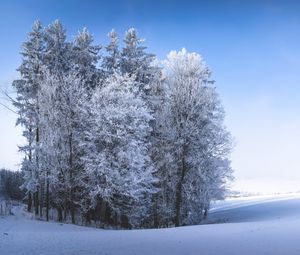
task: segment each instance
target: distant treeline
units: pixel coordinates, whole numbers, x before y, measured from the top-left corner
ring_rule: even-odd
[[[23,173],[19,171],[13,171],[5,169],[0,169],[0,197],[2,197],[5,199],[9,199],[21,201],[24,198],[25,194],[24,190],[20,189],[23,182]]]

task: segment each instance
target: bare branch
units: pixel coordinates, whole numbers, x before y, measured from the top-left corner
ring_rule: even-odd
[[[4,99],[5,99],[12,103],[16,103],[16,100],[12,97],[9,95],[9,93],[1,88],[0,87],[0,92],[4,97],[1,98]],[[18,113],[7,105],[1,102],[0,101],[0,105],[1,105],[8,110],[16,114],[18,114]]]
[[[3,107],[16,114],[18,114],[18,113],[6,105],[0,102],[0,105],[4,106]]]

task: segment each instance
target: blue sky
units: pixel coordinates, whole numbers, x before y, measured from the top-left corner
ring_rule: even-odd
[[[9,88],[10,81],[17,76],[15,70],[20,63],[20,47],[31,27],[34,20],[40,19],[45,26],[56,19],[60,19],[66,28],[70,39],[83,27],[87,26],[94,35],[97,43],[106,44],[106,33],[114,27],[122,36],[127,28],[136,27],[145,39],[150,52],[156,53],[162,60],[170,50],[178,50],[185,46],[189,51],[196,51],[202,55],[211,69],[227,113],[226,123],[235,138],[236,147],[232,157],[236,177],[238,181],[268,182],[271,178],[274,182],[300,180],[300,160],[297,153],[300,142],[300,99],[300,43],[300,2],[294,1],[180,1],[142,1],[112,1],[67,1],[61,0],[43,1],[31,0],[27,1],[1,0],[0,5],[0,87]],[[8,111],[0,107],[0,165],[15,169],[20,157],[16,152],[16,144],[21,141],[20,130],[14,127],[15,116]]]

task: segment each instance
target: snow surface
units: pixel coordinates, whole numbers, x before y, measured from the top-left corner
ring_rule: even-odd
[[[175,255],[208,255],[221,254],[236,255],[269,254],[273,255],[282,254],[296,255],[300,254],[300,195],[285,195],[287,196],[260,197],[237,199],[232,199],[216,203],[212,209],[206,223],[224,222],[219,224],[211,224],[176,228],[149,230],[105,230],[89,228],[66,224],[50,223],[34,220],[19,206],[13,208],[14,216],[1,216],[0,221],[0,255],[7,255],[55,255],[91,255],[95,254],[112,255],[118,254],[123,255],[135,254],[150,255],[166,255],[170,254]]]

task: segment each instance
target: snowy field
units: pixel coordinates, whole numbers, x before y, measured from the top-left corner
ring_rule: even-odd
[[[0,221],[0,255],[48,255],[52,254],[59,255],[91,255],[95,254],[112,255],[117,254],[121,255],[138,254],[146,255],[150,254],[165,255],[198,255],[219,254],[238,255],[267,254],[274,255],[278,254],[287,255],[300,254],[300,195],[287,195],[283,196],[275,196],[232,199],[214,204],[207,223],[219,223],[196,226],[153,230],[103,230],[56,223],[50,223],[32,220],[30,216],[17,207],[13,208],[14,216],[1,216]]]

